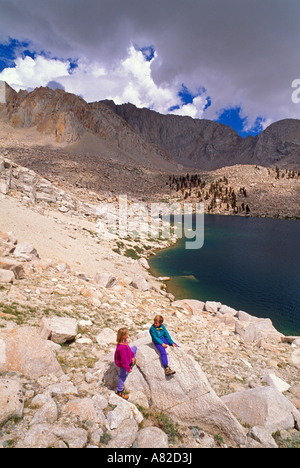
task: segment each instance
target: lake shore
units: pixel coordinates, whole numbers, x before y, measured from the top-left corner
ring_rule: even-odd
[[[183,240],[179,240],[175,246],[163,251],[159,251],[149,262],[154,276],[166,276],[171,278],[167,283],[167,291],[172,294],[178,299],[218,300],[236,309],[242,309],[257,317],[275,319],[275,325],[283,334],[299,334],[300,321],[297,312],[299,300],[297,294],[298,289],[297,282],[298,269],[294,246],[297,242],[298,232],[298,221],[286,224],[284,220],[272,220],[231,218],[212,215],[206,216],[205,239],[204,247],[200,250],[192,251],[185,250]],[[282,310],[286,310],[286,324],[282,315]],[[280,289],[273,285],[282,284]],[[251,251],[251,261],[247,253]]]
[[[10,417],[1,425],[0,442],[1,446],[62,446],[64,439],[71,446],[93,446],[104,448],[115,443],[119,448],[121,436],[126,447],[131,447],[141,430],[128,408],[116,408],[111,395],[115,389],[104,382],[101,367],[107,356],[114,352],[117,331],[122,326],[128,327],[132,340],[138,339],[141,333],[147,335],[155,315],[162,314],[169,331],[181,345],[186,357],[201,367],[218,398],[266,386],[263,379],[273,374],[286,383],[285,398],[296,408],[300,408],[299,363],[299,346],[292,341],[286,343],[268,322],[252,322],[249,316],[234,316],[232,310],[223,309],[221,305],[187,301],[180,304],[165,291],[163,282],[150,275],[146,259],[146,255],[175,241],[124,239],[107,231],[104,235],[98,236],[93,204],[88,199],[84,205],[74,204],[71,195],[49,205],[46,201],[31,201],[27,192],[19,189],[0,197],[1,223],[1,261],[8,263],[15,270],[10,280],[0,286],[0,348],[1,380],[22,392],[22,410],[18,420],[12,424]],[[192,432],[193,424],[179,425],[175,439],[167,446],[173,448],[228,447],[225,438],[220,441],[220,430],[203,427],[199,421],[200,432]],[[73,342],[61,346],[38,335],[42,320],[68,319],[78,324]],[[140,418],[137,408],[143,408],[142,420],[145,428],[159,425],[153,404],[149,407],[148,397],[137,389],[130,396],[135,413]],[[47,345],[51,348],[51,364],[55,356],[62,370],[58,375],[51,375],[48,360],[43,375],[38,375]],[[14,359],[14,348],[25,343],[36,358],[28,361],[28,368],[20,367],[23,359]],[[280,433],[282,438],[299,437],[293,421],[293,426]],[[267,446],[270,440],[258,442],[249,436],[246,443],[250,446]],[[114,410],[123,417],[117,428],[111,429]],[[20,255],[30,256],[25,259],[14,254],[17,245],[28,244],[18,249]],[[44,197],[58,194],[54,187],[51,192],[44,192]],[[35,375],[27,374],[36,363]],[[2,353],[9,345],[10,353]],[[96,404],[101,402],[102,414]],[[10,336],[19,337],[12,342]]]

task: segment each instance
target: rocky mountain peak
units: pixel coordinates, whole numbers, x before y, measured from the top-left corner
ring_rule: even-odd
[[[130,103],[119,105],[110,100],[88,103],[80,97],[60,89],[38,88],[31,92],[23,91],[17,93],[4,82],[0,82],[0,102],[6,106],[10,123],[15,128],[36,128],[41,135],[50,135],[54,143],[65,146],[73,145],[69,150],[84,155],[88,153],[104,158],[125,161],[144,167],[174,171],[180,165],[197,169],[212,170],[238,164],[258,164],[266,166],[276,166],[289,169],[298,169],[300,165],[300,120],[288,119],[282,120],[271,125],[258,136],[243,138],[229,126],[213,121],[173,115],[163,115],[145,108],[141,109]]]
[[[102,102],[125,120],[147,141],[161,146],[168,150],[177,162],[185,166],[201,168],[207,170],[214,170],[226,166],[238,164],[259,164],[267,166],[278,165],[285,168],[298,168],[300,164],[300,154],[299,137],[300,120],[286,119],[273,124],[256,137],[250,136],[243,138],[229,126],[212,121],[172,115],[163,115],[145,108],[140,109],[131,104],[116,105],[113,101],[106,100]]]

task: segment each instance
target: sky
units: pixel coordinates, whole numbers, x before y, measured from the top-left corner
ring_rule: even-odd
[[[274,122],[286,118],[300,118],[300,99],[292,99],[295,83],[300,85],[300,66],[300,0],[25,0],[0,0],[0,78],[17,90],[22,89],[32,90],[40,86],[57,87],[81,96],[88,102],[111,99],[120,104],[128,102],[160,112],[218,121],[231,126],[242,136],[255,135]]]

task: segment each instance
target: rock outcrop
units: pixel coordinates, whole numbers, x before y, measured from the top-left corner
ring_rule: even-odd
[[[129,376],[126,382],[126,388],[131,392],[133,400],[136,393],[139,397],[143,393],[146,400],[151,401],[153,408],[166,414],[182,424],[198,425],[205,429],[218,431],[237,443],[245,443],[245,434],[243,429],[214,392],[197,362],[181,348],[176,348],[170,352],[170,366],[177,372],[173,378],[166,378],[160,361],[160,357],[147,332],[144,336],[131,344],[137,347],[137,367]],[[109,363],[104,372],[104,382],[113,388],[117,385],[118,370],[112,360],[113,356],[109,356]]]

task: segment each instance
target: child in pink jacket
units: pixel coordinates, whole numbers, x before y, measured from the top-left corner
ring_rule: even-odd
[[[118,344],[115,353],[115,361],[116,365],[120,368],[120,373],[119,382],[116,394],[126,400],[130,397],[124,393],[124,384],[129,372],[132,372],[132,368],[136,362],[135,356],[136,356],[137,349],[134,345],[131,349],[128,343],[129,332],[127,328],[122,328],[118,331],[117,338],[117,342]]]

